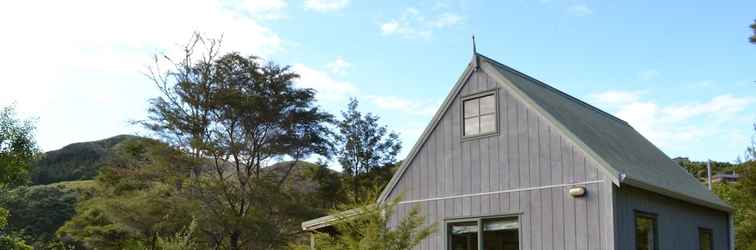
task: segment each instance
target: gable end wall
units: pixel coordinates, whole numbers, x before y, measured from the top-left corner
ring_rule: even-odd
[[[392,224],[396,224],[399,218],[405,216],[414,205],[420,208],[426,218],[427,223],[439,223],[438,231],[422,243],[418,248],[431,250],[444,249],[444,220],[455,218],[520,214],[521,222],[521,249],[614,249],[612,185],[611,179],[598,170],[598,165],[534,109],[527,105],[480,69],[472,74],[434,128],[389,195],[389,199],[395,199],[401,193],[403,203],[398,206]],[[466,140],[462,138],[460,97],[489,90],[498,91],[498,134],[478,139]],[[570,198],[567,193],[568,186],[561,185],[590,181],[600,181],[585,185],[589,194],[582,198]],[[495,192],[487,195],[477,195],[485,192]]]

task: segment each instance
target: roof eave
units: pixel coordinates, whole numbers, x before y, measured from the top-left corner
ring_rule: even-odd
[[[734,212],[733,208],[726,204],[720,204],[700,199],[676,192],[665,189],[654,185],[650,185],[643,182],[635,179],[630,176],[624,178],[622,182],[630,186],[656,193],[676,199],[713,209],[729,213]]]
[[[315,231],[315,230],[331,226],[336,222],[343,220],[352,218],[360,215],[364,213],[364,208],[356,208],[317,218],[303,222],[301,226],[304,231]],[[373,205],[369,206],[373,208]]]

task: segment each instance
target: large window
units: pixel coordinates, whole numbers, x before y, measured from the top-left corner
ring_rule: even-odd
[[[464,118],[464,125],[463,123],[464,136],[472,136],[488,134],[496,132],[497,123],[496,120],[496,96],[494,92],[480,96],[476,96],[469,98],[463,100]]]
[[[644,213],[640,212],[636,212],[635,219],[635,238],[636,250],[658,250],[658,234],[657,229],[656,216],[652,214]]]
[[[478,219],[473,221],[468,221],[452,223],[448,224],[447,233],[448,231],[448,250],[519,250],[519,234],[518,236],[519,223],[517,217],[510,217],[508,218]]]
[[[699,249],[702,250],[712,250],[713,248],[713,234],[711,229],[703,228],[699,228]]]

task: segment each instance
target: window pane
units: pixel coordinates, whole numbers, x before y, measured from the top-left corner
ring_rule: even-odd
[[[449,233],[449,245],[451,250],[478,250],[478,227],[477,222],[468,222],[464,223],[450,224],[448,231]]]
[[[464,124],[464,131],[466,136],[479,134],[480,128],[479,119],[478,117],[475,117],[471,118],[465,119]]]
[[[484,221],[483,248],[485,250],[519,250],[519,241],[518,232],[519,224],[516,218],[509,218],[507,219],[501,219]]]
[[[699,249],[702,250],[712,250],[713,246],[713,236],[711,231],[707,229],[699,229]]]
[[[636,250],[656,250],[655,245],[657,241],[656,236],[655,219],[650,217],[642,216],[636,216],[635,222],[636,228],[635,227],[636,246]]]
[[[480,133],[484,133],[495,132],[496,130],[496,116],[495,114],[491,114],[489,115],[484,115],[480,117]]]
[[[480,114],[495,113],[496,110],[495,95],[491,95],[480,98]]]
[[[477,116],[479,113],[479,99],[473,99],[465,101],[464,102],[464,117],[466,118],[474,116]]]

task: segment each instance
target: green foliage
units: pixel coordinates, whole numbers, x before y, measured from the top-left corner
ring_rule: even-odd
[[[132,140],[145,140],[147,139],[129,135],[121,135],[97,141],[75,143],[66,146],[58,150],[50,151],[45,153],[36,161],[30,173],[33,184],[48,184],[66,181],[85,180],[90,180],[94,178],[107,160],[112,157],[117,147],[122,144]]]
[[[734,208],[734,218],[736,234],[736,246],[738,250],[745,249],[756,249],[756,202],[753,201],[756,200],[756,161],[749,161],[741,164],[741,179],[735,183],[718,183],[713,186],[713,190],[718,196],[724,200]]]
[[[263,64],[257,57],[231,53],[219,56],[216,41],[196,36],[193,42],[185,48],[186,56],[178,60],[167,60],[173,67],[167,71],[153,71],[151,77],[161,92],[161,96],[151,100],[148,120],[141,123],[198,162],[206,163],[193,169],[186,187],[191,190],[186,199],[196,202],[202,209],[193,210],[194,216],[202,226],[205,239],[214,247],[226,247],[232,249],[268,249],[283,245],[300,231],[298,225],[311,208],[300,205],[304,197],[294,188],[289,188],[284,184],[297,164],[289,164],[280,175],[267,175],[263,169],[265,162],[288,158],[296,162],[315,154],[328,157],[332,149],[328,124],[332,116],[321,111],[315,103],[315,90],[294,87],[294,80],[299,77],[287,67],[268,62]],[[210,50],[199,58],[193,57],[194,48],[197,43],[206,43]]]
[[[44,245],[53,240],[55,236],[55,231],[74,215],[75,211],[75,204],[77,200],[77,193],[73,191],[65,190],[55,186],[22,186],[5,193],[0,198],[0,205],[10,210],[11,215],[8,219],[7,230],[15,232],[23,233],[29,241],[36,245],[40,244]]]
[[[0,249],[15,250],[31,250],[32,248],[31,246],[27,245],[23,239],[17,235],[13,234],[9,234],[5,233],[5,229],[4,229],[7,224],[7,219],[10,214],[10,212],[4,208],[0,207]]]
[[[389,133],[386,127],[378,124],[379,117],[369,113],[363,114],[357,110],[358,104],[357,99],[351,99],[347,110],[342,112],[342,119],[336,123],[339,133],[336,137],[337,143],[337,149],[336,154],[345,174],[347,183],[350,185],[352,197],[357,201],[364,200],[367,195],[362,186],[374,187],[388,182],[391,177],[390,167],[396,162],[396,156],[401,148],[401,144],[396,133]]]
[[[63,242],[91,249],[155,249],[156,237],[173,235],[189,224],[190,213],[197,209],[192,202],[182,198],[185,191],[182,184],[194,163],[166,145],[153,140],[131,140],[117,147],[112,155],[105,163],[95,182],[93,197],[78,204],[75,216],[57,231],[57,235]]]
[[[756,19],[753,24],[750,25],[750,26],[753,30],[754,31],[754,35],[750,37],[750,42],[752,43],[756,43]]]
[[[0,235],[0,249],[9,250],[32,250],[33,248],[27,244],[25,242],[22,238],[16,235]]]
[[[160,237],[157,238],[157,248],[163,250],[196,250],[201,249],[199,244],[195,240],[194,236],[197,230],[197,223],[194,219],[189,226],[183,230],[180,231],[171,237],[166,238]]]
[[[437,224],[426,225],[425,220],[418,207],[413,207],[406,217],[402,218],[395,227],[391,227],[389,220],[395,214],[395,210],[398,203],[398,199],[382,205],[362,205],[350,211],[357,212],[357,216],[342,216],[334,226],[338,234],[332,235],[318,232],[315,236],[315,245],[317,250],[408,250],[412,249],[435,231]],[[307,245],[293,245],[291,249],[309,249]]]
[[[28,172],[32,162],[38,151],[34,137],[34,133],[35,127],[32,121],[18,119],[13,106],[0,109],[0,188],[7,186],[12,187],[24,184],[28,182]]]
[[[698,179],[702,181],[706,179],[707,170],[706,168],[707,162],[703,161],[692,161],[684,160],[677,163],[682,167],[691,174]],[[719,173],[733,171],[739,168],[738,167],[737,164],[726,162],[722,162],[712,161],[711,164],[712,171],[712,175]]]

